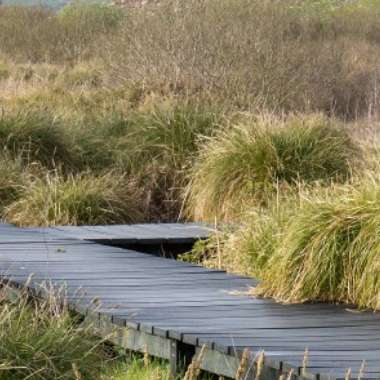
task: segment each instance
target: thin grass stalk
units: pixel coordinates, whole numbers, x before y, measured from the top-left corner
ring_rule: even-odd
[[[243,350],[242,357],[241,359],[235,376],[235,380],[243,380],[244,377],[248,369],[249,360],[250,356],[250,352],[247,348]]]

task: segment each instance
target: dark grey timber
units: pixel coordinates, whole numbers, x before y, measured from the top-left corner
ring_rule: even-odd
[[[172,257],[176,258],[179,254],[189,251],[197,240],[208,238],[214,229],[205,225],[193,223],[158,223],[155,224],[115,225],[101,226],[59,226],[47,228],[31,228],[27,230],[30,232],[38,232],[63,239],[67,238],[91,241],[106,245],[111,245],[115,246],[166,257]]]
[[[264,349],[265,357],[261,380],[277,380],[280,374],[293,370],[293,377],[313,380],[334,379],[344,379],[346,370],[352,368],[353,377],[357,376],[364,359],[366,363],[364,379],[380,379],[380,314],[371,312],[359,312],[342,306],[322,304],[282,305],[266,299],[260,299],[248,296],[246,292],[258,283],[251,279],[201,267],[189,263],[179,262],[128,249],[105,245],[57,233],[53,230],[20,229],[7,225],[0,225],[0,277],[16,288],[26,283],[33,294],[44,296],[48,284],[60,289],[72,308],[85,315],[99,334],[128,349],[139,351],[170,360],[174,371],[185,365],[202,346],[207,347],[202,363],[202,368],[218,375],[234,378],[243,349],[249,348],[252,359],[248,379],[255,378],[255,361]],[[308,348],[307,369],[303,369],[304,351]],[[145,230],[141,225],[134,230]]]

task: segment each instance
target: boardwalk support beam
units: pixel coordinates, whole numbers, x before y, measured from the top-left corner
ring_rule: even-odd
[[[175,340],[170,340],[170,369],[173,374],[179,373],[186,369],[191,362],[195,354],[196,350],[194,346]]]

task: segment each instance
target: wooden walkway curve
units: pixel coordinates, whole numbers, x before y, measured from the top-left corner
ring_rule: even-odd
[[[55,286],[64,285],[68,299],[72,307],[83,313],[104,333],[110,332],[116,326],[113,341],[127,348],[141,351],[147,347],[149,354],[171,360],[174,366],[184,357],[200,350],[204,344],[208,347],[201,366],[206,370],[229,377],[234,377],[242,350],[249,348],[253,360],[261,350],[265,350],[265,366],[262,379],[277,379],[281,373],[294,369],[294,376],[310,379],[344,379],[346,368],[352,368],[353,376],[357,375],[363,359],[366,363],[364,379],[380,379],[380,314],[350,311],[340,306],[322,304],[304,305],[281,305],[269,300],[257,299],[241,294],[257,284],[254,280],[204,268],[191,264],[163,258],[132,250],[99,244],[84,237],[80,239],[73,228],[63,233],[48,229],[21,229],[8,225],[0,225],[0,276],[15,285],[22,285],[33,275],[29,287],[37,291],[42,291],[41,284],[50,280]],[[193,238],[185,225],[168,225],[165,239],[176,238],[167,231],[175,227],[179,238],[194,239],[207,236],[207,230],[194,232],[198,227],[193,226]],[[155,226],[139,226],[141,236],[135,230],[135,239],[149,236],[158,240],[166,225]],[[302,365],[305,348],[309,350],[307,370],[303,372]],[[128,236],[125,228],[119,226],[117,239]],[[251,375],[254,379],[254,366]]]

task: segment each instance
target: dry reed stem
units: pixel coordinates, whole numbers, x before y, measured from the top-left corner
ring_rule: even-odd
[[[72,366],[73,372],[75,376],[75,380],[82,380],[82,378],[79,371],[78,367],[76,363],[72,363]]]
[[[150,364],[150,359],[149,357],[147,345],[145,345],[144,348],[144,358],[143,356],[144,367],[147,368]]]
[[[263,370],[265,357],[264,351],[261,351],[258,357],[256,369],[256,373],[255,380],[259,380]]]
[[[294,373],[294,369],[292,368],[289,372],[287,378],[287,380],[291,380]]]
[[[345,374],[345,380],[351,380],[352,371],[350,367],[349,370],[348,368]]]
[[[302,369],[302,374],[306,373],[306,371],[308,363],[309,356],[309,352],[308,348],[305,348],[303,360]]]
[[[183,380],[194,380],[198,379],[201,370],[201,366],[203,358],[205,354],[207,347],[203,345],[198,355],[194,358],[193,359],[191,363],[188,367],[184,377]]]
[[[246,373],[248,368],[249,356],[249,351],[246,347],[246,349],[244,349],[240,363],[235,376],[235,380],[242,380]]]
[[[364,359],[361,364],[361,365],[358,376],[357,380],[362,380],[364,376],[366,367],[366,362]]]

